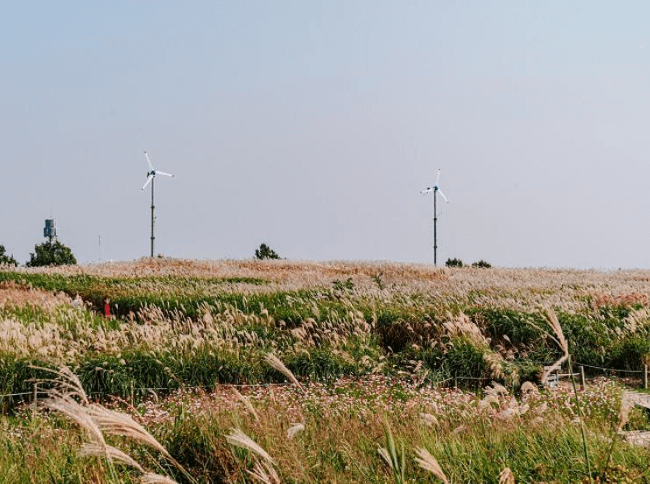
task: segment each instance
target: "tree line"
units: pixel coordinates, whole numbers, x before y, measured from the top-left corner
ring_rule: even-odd
[[[45,242],[35,246],[35,251],[30,254],[30,259],[25,264],[26,267],[57,266],[64,265],[76,265],[77,261],[70,248],[66,246],[57,240]],[[0,244],[0,265],[5,265],[18,266],[19,264],[12,254],[7,254],[5,246]]]

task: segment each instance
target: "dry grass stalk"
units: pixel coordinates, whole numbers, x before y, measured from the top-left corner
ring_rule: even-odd
[[[83,387],[79,379],[75,373],[66,366],[63,366],[57,370],[49,368],[33,366],[29,366],[31,368],[51,373],[58,378],[52,379],[48,379],[38,380],[38,383],[50,383],[54,385],[54,388],[49,391],[50,396],[58,397],[57,396],[77,397],[85,404],[89,404],[89,400]]]
[[[193,482],[191,475],[178,463],[156,439],[128,415],[110,410],[98,404],[89,404],[87,398],[80,381],[69,368],[64,367],[57,371],[49,370],[60,378],[52,381],[54,388],[48,390],[49,396],[44,405],[53,410],[59,411],[86,431],[92,442],[84,445],[80,451],[80,455],[92,455],[106,457],[110,462],[114,460],[132,466],[143,472],[145,471],[137,462],[120,450],[106,444],[103,433],[128,437],[150,446],[161,452],[166,458]],[[172,480],[159,480],[168,478],[151,474],[156,480],[142,481],[154,483],[175,482]],[[83,401],[82,405],[73,397],[78,397]]]
[[[568,354],[568,343],[565,337],[564,337],[562,329],[556,314],[553,309],[549,307],[547,310],[547,320],[556,338],[556,341],[559,347],[562,349],[563,353]]]
[[[466,336],[472,341],[480,345],[486,345],[490,343],[483,334],[480,328],[472,321],[468,315],[461,313],[454,318],[443,323],[443,325],[449,336]]]
[[[438,425],[438,419],[433,415],[429,413],[420,413],[419,415],[422,423],[430,427]]]
[[[265,450],[243,432],[239,429],[233,428],[230,434],[226,436],[226,440],[232,445],[238,446],[246,449],[254,453],[263,458],[270,463],[274,465],[276,464],[275,462]]]
[[[521,385],[520,390],[523,395],[535,395],[539,393],[538,389],[536,385],[529,381],[526,381]]]
[[[121,463],[135,468],[144,474],[145,470],[135,460],[125,453],[115,447],[108,445],[100,445],[96,443],[85,443],[79,451],[79,455],[83,457],[91,456],[104,457],[110,460],[108,461]]]
[[[258,414],[248,398],[242,395],[237,389],[233,387],[232,389],[234,394],[235,394],[239,401],[241,401],[245,406],[249,412],[249,413],[253,415],[254,418],[257,423],[260,423],[259,415]]]
[[[47,399],[44,404],[46,407],[59,412],[78,425],[85,431],[90,439],[101,446],[105,447],[106,445],[102,431],[96,421],[88,415],[85,407],[81,405],[75,400],[65,395],[61,395],[54,398]]]
[[[264,461],[260,462],[258,461],[255,465],[252,472],[247,470],[247,473],[265,484],[281,484],[280,478],[275,469],[269,462]]]
[[[484,389],[485,394],[489,396],[493,396],[497,398],[501,396],[507,396],[508,392],[507,388],[500,384],[496,382],[492,381],[492,386],[487,385]]]
[[[141,484],[178,484],[177,481],[165,476],[160,475],[153,473],[146,473],[140,477]]]
[[[264,361],[270,366],[283,374],[293,383],[298,386],[301,390],[305,390],[292,372],[273,354],[270,353],[266,355]]]
[[[499,475],[499,479],[498,484],[516,484],[516,480],[514,474],[509,467],[505,467],[500,473]]]
[[[482,354],[482,358],[489,368],[491,377],[496,378],[502,378],[507,377],[503,371],[503,364],[504,360],[499,354],[489,351]]]
[[[288,430],[288,437],[289,439],[293,439],[296,434],[304,430],[305,426],[301,423],[294,423]]]
[[[446,476],[434,456],[429,453],[425,448],[418,448],[416,451],[417,456],[415,460],[419,466],[423,469],[432,473],[436,477],[441,480],[445,484],[450,484]]]
[[[100,405],[94,404],[84,408],[88,414],[97,424],[102,431],[112,435],[127,437],[149,446],[159,451],[168,459],[174,463],[175,462],[166,449],[148,432],[128,415],[107,409]]]
[[[568,343],[564,336],[560,323],[553,309],[549,307],[546,314],[548,322],[555,336],[553,338],[564,354],[554,363],[550,366],[545,368],[541,378],[542,383],[546,384],[548,380],[549,375],[553,372],[561,369],[562,364],[569,358]]]
[[[501,404],[500,400],[495,396],[488,393],[485,397],[478,402],[478,408],[482,410],[488,409],[492,409],[494,404],[496,409],[500,408]]]
[[[383,447],[379,446],[381,447],[378,447],[378,453],[387,464],[390,468],[390,469],[394,471],[394,466],[389,453],[387,449]]]
[[[621,398],[621,400],[618,414],[618,418],[617,431],[620,432],[627,423],[629,418],[629,414],[634,406],[633,402],[630,398],[628,393],[624,392]]]

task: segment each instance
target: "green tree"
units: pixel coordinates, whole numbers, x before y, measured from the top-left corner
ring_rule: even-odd
[[[63,265],[76,265],[77,261],[72,253],[71,249],[57,241],[52,242],[50,241],[35,246],[35,253],[30,253],[30,261],[26,262],[26,267],[54,266]]]
[[[4,246],[0,244],[0,265],[4,264],[17,266],[18,264],[16,260],[13,256],[13,255],[10,256],[6,254],[6,250]]]
[[[264,243],[262,243],[259,248],[255,250],[255,257],[260,260],[267,259],[280,259],[280,257],[277,253]]]
[[[491,264],[484,260],[479,260],[479,261],[472,263],[472,267],[479,268],[491,268]]]
[[[457,258],[452,258],[454,259],[449,258],[445,263],[447,267],[463,267],[463,261]]]

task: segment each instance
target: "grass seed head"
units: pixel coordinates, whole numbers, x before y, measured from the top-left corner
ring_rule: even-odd
[[[568,343],[563,334],[563,332],[555,311],[550,306],[546,312],[546,319],[555,336],[553,338],[563,353],[563,354],[553,365],[546,367],[541,376],[542,383],[546,383],[551,373],[560,369],[562,365],[569,357]]]
[[[247,471],[250,475],[265,484],[281,484],[280,478],[275,469],[269,462],[265,461],[261,462],[257,461],[252,471]]]
[[[133,467],[143,473],[144,473],[144,469],[135,460],[125,453],[115,447],[108,445],[100,445],[96,443],[85,443],[79,451],[79,455],[84,457],[91,456],[104,457],[112,462],[116,462]]]
[[[293,439],[296,434],[304,430],[305,426],[301,423],[294,423],[288,430],[288,437],[289,439]]]
[[[170,459],[171,457],[167,450],[143,427],[133,420],[131,416],[111,410],[97,404],[87,406],[86,411],[91,418],[95,421],[100,429],[110,435],[116,435],[130,438],[153,448],[162,453],[166,458]]]
[[[233,387],[232,389],[238,400],[242,402],[245,406],[249,412],[254,418],[257,423],[260,423],[260,419],[258,414],[249,399],[241,394],[237,389]]]
[[[425,448],[419,448],[415,451],[417,456],[415,459],[416,463],[423,469],[431,473],[445,484],[450,484],[446,476],[435,457],[428,452]]]
[[[499,479],[498,484],[516,484],[516,480],[514,475],[510,468],[509,467],[505,467],[500,473],[499,475]]]
[[[140,484],[179,484],[172,479],[168,477],[153,473],[146,473],[140,477]]]
[[[99,425],[86,411],[86,407],[80,404],[75,400],[65,395],[57,395],[56,397],[50,398],[45,401],[44,405],[48,408],[59,412],[78,425],[84,430],[89,438],[98,445],[105,447],[106,445],[104,437]]]
[[[232,428],[230,434],[226,436],[226,441],[232,445],[244,448],[254,453],[263,458],[270,463],[274,465],[276,464],[269,454],[258,444],[249,437],[242,431],[240,429]]]
[[[622,396],[619,408],[618,417],[617,431],[621,431],[628,421],[630,412],[634,406],[634,404],[630,398],[627,392],[624,392]]]
[[[304,387],[300,383],[292,372],[273,354],[269,353],[263,360],[271,367],[285,375],[290,381],[296,385],[302,390],[304,391]]]

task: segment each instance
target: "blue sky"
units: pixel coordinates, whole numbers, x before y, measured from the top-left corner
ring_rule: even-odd
[[[58,221],[60,238],[84,263],[98,260],[98,236],[102,237],[102,259],[129,260],[149,254],[149,194],[140,190],[148,170],[142,152],[146,148],[161,170],[176,174],[174,179],[160,178],[156,185],[156,252],[173,257],[208,259],[250,257],[262,241],[289,259],[351,259],[432,262],[432,198],[418,194],[442,168],[441,186],[452,203],[439,205],[439,260],[457,256],[469,263],[482,258],[501,266],[596,267],[650,267],[649,228],[644,219],[650,202],[647,148],[650,125],[648,3],[638,2],[270,2],[32,2],[9,3],[0,18],[0,169],[0,242],[22,262],[42,239],[43,219],[53,215]]]

